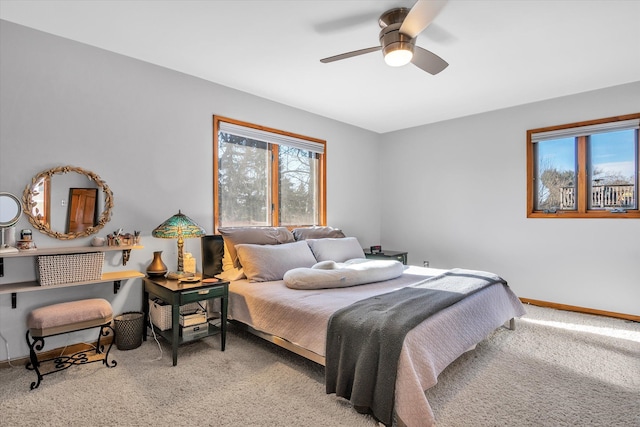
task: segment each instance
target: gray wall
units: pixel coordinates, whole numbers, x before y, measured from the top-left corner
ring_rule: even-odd
[[[536,128],[640,112],[640,82],[620,86],[385,134],[381,148],[384,203],[382,207],[382,241],[386,246],[408,250],[410,264],[420,264],[427,259],[433,267],[447,268],[460,267],[494,271],[502,275],[520,297],[628,314],[640,315],[640,219],[527,219],[526,214],[526,130]]]
[[[357,237],[364,246],[380,242],[380,198],[377,191],[378,179],[369,172],[378,162],[379,135],[160,67],[33,30],[0,20],[0,190],[20,196],[33,175],[45,169],[67,164],[93,171],[105,181],[114,193],[113,219],[99,235],[105,235],[121,227],[126,231],[142,230],[143,250],[133,251],[127,269],[145,270],[155,250],[163,250],[163,259],[170,269],[176,269],[177,241],[152,238],[150,234],[154,228],[180,209],[209,232],[213,231],[212,131],[214,114],[327,140],[327,220],[329,225],[342,228],[347,234]],[[104,297],[111,301],[116,313],[141,309],[141,279],[129,280],[115,296],[111,284],[95,285],[18,294],[18,309],[11,309],[11,294],[0,294],[0,332],[9,342],[11,359],[28,354],[24,337],[27,313],[32,309],[49,303],[92,297]],[[33,258],[5,259],[5,277],[0,278],[0,284],[35,279]],[[38,247],[89,245],[90,238],[71,241],[58,241],[35,231],[34,238]],[[107,253],[105,272],[120,268],[120,253]],[[186,240],[185,247],[199,260],[199,240]],[[62,336],[47,344],[62,346],[79,341],[73,337]],[[15,229],[33,228],[23,216]],[[7,360],[5,346],[0,342],[0,360]]]
[[[127,268],[143,271],[159,249],[170,269],[175,268],[176,243],[150,237],[151,230],[180,209],[212,233],[212,115],[216,114],[327,140],[328,223],[356,236],[364,246],[380,243],[386,248],[409,250],[409,263],[422,265],[423,259],[440,268],[461,267],[494,271],[506,277],[517,294],[523,297],[639,315],[640,283],[639,220],[551,220],[526,218],[525,133],[527,129],[640,111],[640,83],[379,135],[153,65],[22,27],[0,20],[0,189],[20,196],[32,176],[47,168],[68,164],[94,171],[105,180],[115,195],[113,217],[101,236],[121,227],[127,231],[142,230],[144,250],[133,251]],[[10,358],[27,355],[24,333],[29,310],[50,303],[90,297],[104,297],[111,301],[116,313],[141,309],[141,280],[129,280],[115,296],[109,283],[18,294],[18,309],[11,309],[10,294],[0,294],[0,333],[9,343]],[[0,284],[33,279],[35,275],[32,258],[7,259]],[[37,232],[34,238],[39,247],[88,245],[90,238],[62,243]],[[54,347],[91,338],[64,336],[46,343]],[[120,254],[108,253],[104,271],[119,269]],[[187,240],[186,249],[199,259],[198,242]],[[15,228],[33,228],[23,217]],[[0,345],[0,361],[8,358],[4,345]],[[377,165],[380,175],[371,172]]]

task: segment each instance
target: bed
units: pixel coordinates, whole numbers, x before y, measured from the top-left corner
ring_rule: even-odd
[[[438,269],[410,266],[404,268],[399,276],[387,280],[350,286],[328,288],[294,289],[288,287],[283,277],[286,273],[295,269],[308,269],[328,261],[341,262],[365,257],[359,243],[334,233],[329,226],[321,230],[314,228],[310,234],[290,237],[280,229],[277,235],[264,239],[249,232],[238,237],[236,229],[221,229],[225,240],[215,237],[218,249],[212,252],[203,245],[203,269],[206,274],[206,265],[214,266],[210,273],[223,269],[222,278],[231,279],[229,287],[229,319],[245,327],[248,331],[322,365],[326,363],[327,324],[334,313],[359,301],[427,281],[446,272]],[[393,400],[394,424],[413,426],[431,426],[436,422],[424,391],[436,384],[438,376],[449,364],[488,336],[493,330],[506,324],[513,329],[515,325],[513,319],[525,313],[522,304],[508,286],[497,282],[476,292],[430,316],[408,332],[404,338],[398,359]],[[308,258],[304,244],[310,248],[314,259]],[[272,227],[264,227],[262,231],[274,232]],[[226,261],[219,260],[223,253]]]

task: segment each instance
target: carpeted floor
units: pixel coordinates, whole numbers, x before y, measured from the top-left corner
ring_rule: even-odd
[[[0,370],[0,426],[83,426],[95,424],[113,426],[376,426],[375,420],[354,411],[346,401],[324,393],[323,367],[231,327],[225,352],[219,352],[219,337],[211,337],[180,347],[177,366],[172,368],[170,347],[164,342],[162,360],[157,345],[152,339],[137,349],[126,351],[111,350],[118,367],[107,369],[98,363],[77,367],[45,377],[39,389],[29,392],[29,385],[36,375],[20,366]],[[517,322],[517,331],[500,329],[452,364],[440,376],[438,385],[426,392],[439,426],[640,426],[640,323],[527,306],[528,314]]]

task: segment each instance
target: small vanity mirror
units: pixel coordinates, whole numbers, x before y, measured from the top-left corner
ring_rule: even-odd
[[[20,217],[22,208],[20,200],[13,194],[5,192],[0,192],[0,233],[2,233],[1,237],[0,252],[17,252],[16,248],[9,245],[5,239],[5,229],[9,228],[16,224]]]
[[[58,239],[65,240],[88,236],[100,230],[110,219],[113,202],[113,194],[104,181],[94,173],[74,166],[62,166],[43,171],[32,178],[31,184],[27,186],[23,194],[24,212],[33,226],[41,232]]]
[[[20,200],[13,194],[4,192],[0,192],[0,227],[9,227],[14,225],[19,220],[21,213],[22,208]]]

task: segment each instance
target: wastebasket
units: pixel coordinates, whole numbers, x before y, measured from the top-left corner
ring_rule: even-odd
[[[128,350],[137,348],[142,344],[144,320],[144,314],[140,312],[126,312],[120,315],[119,315],[114,318],[115,328],[115,339],[116,345],[119,350]]]

